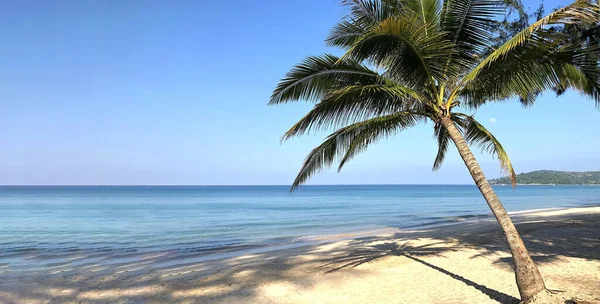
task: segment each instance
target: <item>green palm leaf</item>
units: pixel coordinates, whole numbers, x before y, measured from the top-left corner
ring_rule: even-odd
[[[439,31],[435,24],[423,24],[419,15],[411,11],[404,11],[401,15],[388,18],[356,40],[354,44],[350,47],[342,58],[350,58],[360,61],[366,60],[380,68],[386,69],[386,75],[412,87],[430,87],[435,93],[436,89],[434,83],[445,77],[445,59],[453,53],[453,45],[445,37],[444,33]]]
[[[325,130],[333,127],[336,128],[367,119],[390,114],[400,111],[418,108],[424,97],[417,92],[411,89],[397,84],[389,83],[385,84],[355,85],[349,86],[329,92],[325,98],[320,102],[305,116],[284,134],[282,140],[286,140],[292,137],[301,135],[313,131]]]
[[[525,105],[531,105],[539,92],[552,89],[560,83],[556,71],[562,68],[558,57],[553,55],[544,45],[543,40],[537,43],[533,43],[517,48],[499,60],[492,63],[482,71],[478,77],[463,88],[460,95],[461,102],[468,107],[476,108],[489,101],[499,101],[516,97]]]
[[[560,94],[568,89],[573,89],[590,98],[595,101],[596,107],[600,109],[600,71],[598,67],[600,50],[600,45],[591,45],[580,47],[574,47],[567,61],[557,73],[561,83],[554,89]]]
[[[386,1],[357,0],[342,0],[342,5],[348,7],[350,10],[350,16],[355,22],[370,23],[377,23],[388,17],[387,11],[390,7]]]
[[[320,56],[311,56],[307,58],[301,63],[294,67],[279,83],[272,94],[269,104],[279,104],[292,101],[303,100],[319,100],[324,97],[328,90],[347,83],[351,84],[363,81],[373,82],[380,78],[380,75],[358,62],[351,59],[341,59],[336,56],[327,54]]]
[[[564,41],[567,37],[559,33],[541,31],[539,37],[522,46],[516,48],[502,58],[493,62],[480,72],[477,78],[465,86],[461,91],[460,98],[464,105],[475,108],[489,101],[498,101],[516,97],[525,105],[531,105],[540,92],[553,89],[559,92],[569,89],[574,89],[590,97],[599,104],[599,74],[597,55],[599,50],[597,46],[582,47]]]
[[[502,2],[495,0],[446,0],[441,23],[443,31],[448,33],[450,39],[456,46],[459,51],[453,61],[448,64],[453,64],[455,60],[459,59],[472,64],[478,60],[478,55],[490,46],[493,36],[492,30],[494,25],[493,19],[503,12]]]
[[[334,26],[329,36],[326,40],[327,44],[332,46],[349,47],[362,35],[374,27],[378,26],[380,22],[392,16],[400,11],[402,7],[400,1],[392,0],[375,1],[367,0],[343,0],[342,5],[350,8],[350,13],[340,22]]]
[[[324,142],[309,153],[304,162],[301,169],[292,185],[292,191],[311,177],[311,176],[325,168],[330,167],[336,159],[341,159],[340,168],[349,160],[357,154],[363,151],[372,143],[383,138],[393,135],[400,131],[416,124],[426,118],[419,113],[408,111],[404,111],[364,121],[347,126],[336,131],[327,137]]]
[[[438,145],[438,150],[433,166],[433,171],[438,170],[441,166],[445,158],[446,153],[450,142],[450,138],[446,129],[440,124],[435,124],[434,129],[434,136],[437,141]]]
[[[588,0],[579,0],[571,5],[561,8],[539,20],[523,30],[514,36],[493,52],[476,66],[473,70],[464,77],[461,82],[464,84],[474,80],[483,69],[490,64],[506,55],[512,50],[526,43],[539,30],[545,25],[554,24],[570,24],[584,22],[588,21],[593,22],[597,22],[599,9],[598,5]]]
[[[404,9],[409,9],[415,13],[420,16],[420,20],[422,25],[434,24],[438,25],[441,13],[440,1],[435,0],[403,0]]]
[[[356,22],[352,22],[344,20],[334,26],[327,39],[326,40],[327,45],[331,46],[346,47],[351,47],[356,41],[359,38],[367,31],[378,24],[374,24],[370,26],[366,25],[357,24]]]
[[[497,157],[500,163],[502,170],[508,174],[511,180],[513,187],[516,187],[516,174],[508,155],[501,144],[491,132],[478,122],[471,116],[460,113],[455,113],[455,117],[453,119],[457,125],[461,126],[468,143],[475,145],[481,148],[483,152],[489,153]]]

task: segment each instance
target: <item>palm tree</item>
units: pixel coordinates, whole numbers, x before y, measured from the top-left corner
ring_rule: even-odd
[[[522,301],[526,302],[545,289],[544,281],[505,209],[484,175],[468,145],[475,145],[496,156],[501,166],[510,176],[514,187],[516,183],[514,170],[505,150],[496,138],[471,115],[460,113],[459,109],[475,109],[485,103],[517,98],[523,105],[531,105],[539,93],[548,90],[574,89],[593,99],[600,106],[600,88],[598,64],[598,47],[578,41],[555,29],[565,25],[598,22],[598,6],[590,0],[579,0],[540,19],[499,44],[495,31],[499,20],[510,3],[499,0],[343,0],[342,5],[349,7],[349,13],[334,28],[326,41],[329,45],[342,48],[345,52],[341,58],[333,55],[310,56],[290,70],[274,90],[269,103],[273,105],[302,100],[315,100],[314,108],[286,132],[282,140],[319,130],[337,129],[308,154],[292,186],[292,191],[316,173],[338,161],[340,170],[346,163],[373,143],[425,121],[433,122],[434,137],[439,147],[433,166],[434,170],[441,166],[451,142],[455,145],[474,181],[488,204],[504,233],[514,260],[516,280]]]

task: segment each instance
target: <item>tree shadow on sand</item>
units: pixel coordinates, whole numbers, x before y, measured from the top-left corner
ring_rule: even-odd
[[[393,256],[402,256],[449,276],[454,279],[474,288],[483,293],[492,299],[502,303],[518,303],[520,300],[512,296],[490,288],[472,281],[466,278],[418,258],[418,256],[433,256],[442,255],[444,251],[455,250],[458,248],[434,247],[440,243],[435,243],[419,246],[411,246],[409,241],[402,244],[395,242],[385,242],[387,243],[378,244],[361,248],[353,251],[346,256],[331,258],[327,262],[318,268],[326,271],[326,273],[330,273],[342,270],[348,268],[354,268],[363,264],[373,262],[386,257]]]
[[[458,281],[501,303],[518,303],[515,297],[494,289],[441,267],[427,257],[443,256],[449,252],[467,249],[477,249],[470,258],[485,257],[502,267],[513,267],[503,235],[496,222],[488,223],[463,223],[454,227],[437,227],[420,230],[399,232],[391,236],[368,236],[347,241],[347,245],[330,246],[326,243],[296,248],[283,254],[276,252],[257,253],[243,258],[236,257],[218,262],[201,262],[169,260],[168,266],[156,268],[162,262],[163,256],[146,259],[142,262],[129,262],[105,268],[101,271],[94,265],[83,266],[65,265],[65,271],[46,276],[52,280],[40,277],[35,281],[10,281],[0,273],[0,303],[21,303],[23,298],[45,303],[245,303],[256,302],[258,287],[274,283],[305,290],[320,284],[318,277],[297,275],[295,269],[302,268],[299,273],[313,272],[330,273],[350,269],[391,256],[404,257]],[[600,223],[597,215],[571,215],[542,221],[538,218],[520,217],[514,220],[535,261],[541,265],[558,261],[566,257],[600,261]],[[407,240],[432,239],[426,245],[414,246]]]
[[[521,220],[516,226],[535,262],[539,264],[551,263],[565,257],[593,260],[600,260],[600,238],[598,237],[600,229],[600,223],[595,220],[597,216],[584,214],[567,218],[539,221],[534,218]],[[471,258],[483,256],[488,257],[500,251],[508,253],[508,248],[501,231],[493,226],[489,229],[483,230],[479,233],[464,233],[455,235],[450,238],[464,246],[476,246],[486,250]],[[510,257],[498,258],[494,263],[513,268],[512,260]]]
[[[503,235],[496,222],[492,221],[486,224],[478,223],[464,223],[451,229],[447,227],[436,227],[423,230],[400,232],[388,238],[367,237],[353,240],[348,247],[356,249],[343,256],[331,258],[318,268],[328,273],[334,272],[372,262],[391,256],[402,256],[438,271],[480,291],[492,299],[502,303],[518,303],[519,299],[470,280],[419,258],[429,256],[442,256],[448,252],[466,249],[480,249],[470,259],[484,257],[489,259],[499,266],[514,269],[512,258],[508,255],[509,250]],[[600,260],[600,224],[597,220],[598,216],[594,214],[581,214],[558,217],[548,220],[526,216],[518,217],[515,221],[518,229],[535,262],[540,265],[557,262],[564,258],[576,258],[588,260]],[[411,246],[409,241],[402,244],[397,241],[411,238],[434,238],[441,241],[421,246]]]

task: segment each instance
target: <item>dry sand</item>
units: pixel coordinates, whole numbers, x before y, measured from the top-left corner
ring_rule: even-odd
[[[511,268],[511,260],[497,224],[491,221],[481,221],[414,231],[398,231],[384,235],[371,235],[282,250],[242,255],[218,260],[206,261],[206,257],[167,252],[130,256],[119,259],[101,255],[94,263],[76,263],[81,257],[73,257],[70,262],[30,271],[16,271],[0,267],[0,303],[468,303],[518,303],[518,293]],[[514,217],[517,226],[546,281],[547,288],[563,290],[565,296],[574,295],[591,303],[600,303],[600,206],[524,214]]]

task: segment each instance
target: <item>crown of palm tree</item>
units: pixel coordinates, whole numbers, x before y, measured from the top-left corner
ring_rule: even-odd
[[[327,40],[327,44],[345,49],[345,54],[340,57],[331,55],[311,56],[293,68],[280,82],[273,93],[269,104],[279,104],[302,100],[316,101],[314,108],[286,132],[282,139],[287,139],[313,131],[333,128],[337,129],[309,153],[292,187],[294,189],[318,172],[338,161],[340,170],[345,163],[376,141],[428,120],[434,122],[434,136],[439,146],[433,169],[440,168],[451,140],[447,131],[439,122],[445,117],[450,118],[469,143],[497,156],[501,166],[509,175],[515,186],[515,173],[505,150],[496,138],[472,116],[456,111],[462,108],[473,109],[490,102],[517,98],[524,105],[531,105],[539,93],[548,90],[562,91],[574,89],[593,99],[600,107],[600,71],[598,67],[598,46],[557,29],[567,24],[598,23],[598,5],[588,0],[579,1],[557,10],[526,27],[509,39],[498,45],[494,30],[498,20],[513,3],[491,0],[346,0],[342,3],[349,8],[349,14],[335,26]]]

